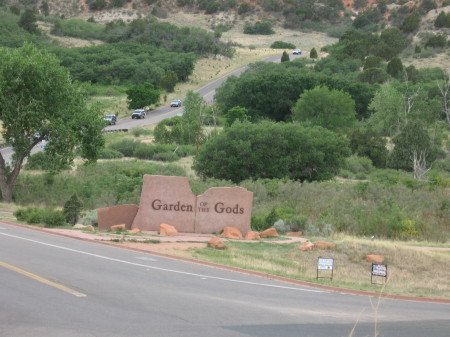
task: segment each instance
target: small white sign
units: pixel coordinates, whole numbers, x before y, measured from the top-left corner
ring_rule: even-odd
[[[331,258],[318,258],[318,270],[333,270],[333,268],[334,260]]]
[[[386,277],[387,275],[387,265],[381,264],[372,264],[372,275],[377,276],[381,276]]]

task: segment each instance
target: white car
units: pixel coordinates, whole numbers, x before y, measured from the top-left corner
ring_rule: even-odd
[[[173,107],[180,107],[182,105],[182,101],[179,99],[174,99],[176,100],[172,100],[170,106]]]
[[[299,55],[303,52],[299,49],[295,49],[293,52],[294,55]]]

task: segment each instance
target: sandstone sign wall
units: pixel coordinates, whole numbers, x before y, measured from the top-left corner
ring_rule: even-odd
[[[195,197],[190,188],[188,178],[184,177],[145,175],[141,194],[140,205],[122,205],[98,210],[98,221],[100,229],[109,229],[111,225],[125,224],[127,229],[133,229],[137,228],[144,231],[159,231],[161,224],[168,224],[175,227],[179,232],[192,233],[204,233],[208,234],[219,233],[226,227],[233,227],[240,230],[243,235],[250,231],[250,224],[252,209],[253,193],[242,187],[217,187],[208,189],[204,194]]]
[[[142,189],[139,210],[132,224],[132,228],[138,228],[142,230],[153,231],[158,231],[160,223],[166,223],[172,225],[180,232],[194,232],[195,209],[196,205],[196,197],[192,192],[190,188],[188,178],[184,177],[145,175]]]

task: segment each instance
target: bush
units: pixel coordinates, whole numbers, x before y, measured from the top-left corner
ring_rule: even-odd
[[[80,213],[83,207],[83,205],[76,194],[73,194],[69,200],[64,204],[63,212],[65,219],[69,224],[74,225],[77,223]]]
[[[133,128],[131,131],[134,137],[139,137],[143,135],[151,135],[153,134],[153,130],[141,128],[142,127],[137,127],[139,128]]]
[[[361,157],[354,155],[353,155],[345,159],[345,161],[344,168],[354,174],[368,174],[374,171],[374,168],[372,162],[369,158],[365,157]]]
[[[62,226],[66,224],[63,212],[49,208],[28,207],[20,209],[14,212],[14,216],[20,221],[24,221],[28,224],[43,224],[47,227],[53,227]]]
[[[133,156],[136,149],[141,143],[138,141],[131,139],[122,139],[124,140],[110,144],[110,148],[117,151],[121,153],[125,156],[127,157],[131,157]]]
[[[52,161],[48,154],[44,151],[41,151],[34,154],[29,157],[27,162],[24,167],[24,168],[28,170],[50,170],[54,168],[54,166],[52,166]],[[62,167],[63,170],[69,170],[71,167],[67,164]]]
[[[101,159],[114,159],[123,158],[123,154],[120,152],[116,150],[109,148],[104,148],[100,150],[98,158]]]
[[[80,218],[79,222],[84,225],[87,226],[87,225],[98,226],[98,211],[96,210],[91,210]]]
[[[270,35],[275,33],[270,22],[256,22],[256,23],[252,25],[252,24],[247,22],[244,26],[244,34],[249,34]]]
[[[286,42],[280,41],[274,41],[270,46],[270,48],[275,49],[294,49],[297,47],[294,44]]]

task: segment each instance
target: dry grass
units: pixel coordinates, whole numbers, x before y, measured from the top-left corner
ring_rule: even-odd
[[[325,250],[314,250],[310,252],[303,252],[299,250],[297,245],[281,245],[266,243],[247,244],[243,243],[228,243],[228,250],[220,251],[205,248],[192,250],[193,257],[206,260],[303,280],[316,281],[317,270],[316,269],[318,257],[334,258],[335,266],[333,280],[322,279],[318,282],[349,288],[367,290],[376,292],[380,290],[381,285],[371,285],[371,263],[365,260],[365,256],[371,254],[379,254],[385,256],[384,263],[388,265],[388,281],[383,292],[390,294],[409,295],[450,299],[450,251],[441,251],[425,250],[409,246],[402,242],[374,241],[349,237],[336,237],[334,241],[338,244],[335,249]],[[378,279],[377,282],[382,283],[385,279]]]

